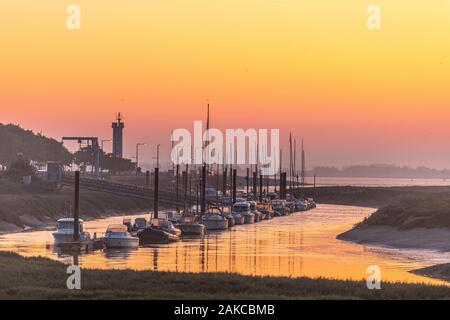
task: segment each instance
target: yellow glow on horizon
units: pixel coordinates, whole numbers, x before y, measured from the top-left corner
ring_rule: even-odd
[[[354,125],[358,122],[382,125],[387,121],[396,122],[404,130],[411,130],[411,124],[426,119],[432,131],[450,117],[448,85],[450,81],[450,1],[443,0],[423,1],[361,1],[227,0],[191,0],[155,1],[131,0],[126,3],[106,1],[59,1],[7,0],[0,3],[0,38],[2,42],[0,65],[0,104],[14,111],[5,110],[3,122],[21,120],[33,128],[37,117],[41,124],[48,120],[42,115],[47,111],[55,118],[89,112],[93,121],[85,124],[94,128],[96,121],[121,109],[137,125],[156,117],[167,125],[204,116],[205,101],[212,101],[217,107],[217,123],[224,125],[233,119],[253,115],[258,126],[298,127],[294,120],[304,116],[312,121],[303,128],[308,133],[321,123]],[[82,11],[81,31],[66,30],[66,7],[73,3],[79,4]],[[374,2],[382,8],[382,31],[371,31],[366,28],[367,7]],[[360,128],[362,136],[369,129]],[[25,118],[20,118],[16,112],[24,114]]]

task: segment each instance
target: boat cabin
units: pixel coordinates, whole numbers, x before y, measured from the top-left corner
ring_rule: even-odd
[[[234,204],[233,207],[232,211],[235,213],[246,213],[250,212],[250,204],[247,202],[238,202]]]
[[[73,232],[74,226],[74,218],[62,218],[57,221],[57,229],[60,230],[72,230]],[[79,232],[82,233],[83,231],[83,220],[81,219],[79,219]]]
[[[120,224],[114,224],[108,226],[106,232],[108,234],[114,233],[115,234],[123,234],[128,233],[128,230],[126,225]]]

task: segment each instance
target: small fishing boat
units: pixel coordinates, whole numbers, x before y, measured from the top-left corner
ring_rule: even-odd
[[[259,203],[257,207],[258,211],[262,213],[264,217],[264,219],[272,219],[273,217],[273,211],[271,206],[270,203],[266,202],[268,203]]]
[[[254,217],[255,222],[259,222],[264,219],[263,218],[262,213],[257,210],[257,203],[254,201],[249,201],[250,208],[250,212],[254,214],[255,218]]]
[[[202,215],[201,220],[201,224],[205,225],[205,229],[208,230],[226,230],[228,227],[229,223],[227,219],[222,216],[222,212],[219,208],[215,207],[211,207],[208,212]]]
[[[57,230],[53,233],[54,241],[55,245],[59,245],[63,243],[68,243],[73,242],[74,232],[74,218],[62,218],[57,221]],[[85,241],[90,240],[90,233],[83,231],[83,220],[79,218],[79,241]]]
[[[204,235],[205,225],[198,223],[196,217],[193,215],[184,215],[182,219],[181,223],[178,224],[179,229],[181,229],[183,235],[191,235],[202,236]]]
[[[167,232],[176,236],[181,236],[182,232],[180,229],[175,227],[172,222],[169,221],[166,216],[161,216],[163,217],[158,216],[158,218],[152,218],[150,223],[152,228],[158,229]]]
[[[122,224],[112,224],[114,225],[109,225],[103,238],[103,241],[107,249],[108,248],[137,248],[139,245],[139,238],[131,235],[128,231],[126,226]]]
[[[303,199],[299,199],[295,201],[295,206],[297,211],[305,211],[309,209],[309,205],[307,201]]]
[[[145,229],[137,232],[137,236],[139,239],[139,245],[143,246],[157,244],[167,244],[173,242],[179,241],[180,237],[159,229],[150,226]]]
[[[313,198],[309,198],[306,200],[308,203],[310,208],[312,209],[317,207],[317,206]]]
[[[232,208],[232,213],[231,213],[234,219],[236,225],[240,225],[245,223],[245,219],[244,218],[243,213],[248,211],[248,206],[246,202],[242,202],[240,203],[235,203]]]
[[[251,224],[255,223],[255,216],[250,210],[250,204],[247,202],[239,202],[234,205],[241,205],[240,210],[241,210],[241,214],[244,218],[244,224]]]
[[[272,203],[272,207],[274,211],[275,215],[279,216],[283,216],[288,214],[289,212],[289,210],[286,203],[286,200],[273,200]]]

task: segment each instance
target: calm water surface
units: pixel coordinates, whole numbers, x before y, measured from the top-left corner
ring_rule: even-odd
[[[361,279],[367,277],[366,270],[369,265],[377,265],[381,267],[383,280],[395,281],[441,283],[442,282],[414,275],[408,272],[413,269],[449,261],[450,253],[441,253],[419,250],[402,250],[358,245],[335,239],[336,235],[351,228],[356,223],[372,213],[375,209],[358,207],[331,205],[320,205],[315,209],[310,211],[264,221],[256,224],[237,226],[228,231],[208,234],[202,239],[185,239],[178,243],[131,250],[106,250],[80,256],[79,263],[84,268],[149,270],[187,272],[231,272],[252,275],[327,277],[343,279]],[[13,251],[25,256],[43,256],[69,263],[73,260],[71,256],[60,256],[54,251],[51,230],[19,233],[0,236],[0,250]],[[123,217],[108,218],[85,222],[85,229],[91,232],[103,233],[109,224],[122,222]]]

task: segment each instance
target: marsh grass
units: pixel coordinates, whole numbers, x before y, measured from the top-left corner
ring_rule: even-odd
[[[204,273],[200,274],[144,271],[118,270],[82,270],[82,290],[66,290],[66,279],[65,266],[61,263],[42,258],[25,258],[13,253],[2,252],[0,256],[0,299],[450,299],[450,288],[443,286],[430,286],[423,284],[382,283],[382,290],[368,290],[365,281],[347,281],[327,279],[264,277],[256,277],[222,273]]]

